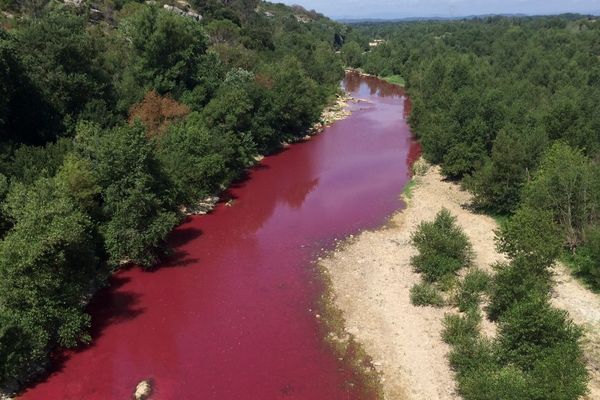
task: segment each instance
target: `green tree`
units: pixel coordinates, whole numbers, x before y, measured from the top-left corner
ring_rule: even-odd
[[[438,281],[444,277],[456,273],[459,269],[470,265],[472,261],[472,249],[468,238],[456,222],[456,217],[452,216],[447,209],[442,209],[436,216],[435,221],[421,223],[411,237],[412,242],[417,249],[419,253],[410,260],[412,264],[418,272],[423,273],[425,280],[431,282]]]
[[[550,211],[554,219],[564,231],[567,245],[573,248],[581,243],[585,228],[590,224],[594,222],[598,211],[598,192],[593,166],[580,150],[574,149],[563,143],[557,142],[547,151],[542,160],[540,166],[533,179],[526,187],[524,193],[524,203],[531,207],[535,207]]]
[[[144,131],[140,125],[126,126],[104,131],[93,125],[86,124],[79,127],[76,147],[81,157],[88,160],[92,167],[98,184],[101,188],[102,215],[100,228],[111,265],[116,266],[123,262],[133,262],[146,267],[153,266],[164,247],[164,239],[178,221],[171,185],[164,174],[153,152],[152,144],[146,139]]]
[[[91,220],[75,206],[69,197],[62,192],[53,179],[41,178],[30,186],[19,184],[13,185],[4,205],[4,212],[11,220],[14,226],[0,243],[0,319],[8,324],[0,329],[0,360],[13,364],[2,364],[1,382],[16,377],[22,378],[35,369],[37,364],[46,359],[49,350],[56,344],[71,347],[90,339],[86,332],[91,319],[84,311],[84,299],[98,275],[98,261],[95,255],[95,247]]]
[[[346,42],[341,49],[341,55],[344,62],[346,66],[354,68],[360,68],[362,61],[362,55],[363,51],[361,47],[358,43],[354,41]]]
[[[312,124],[318,120],[324,100],[321,97],[314,81],[308,77],[297,60],[293,58],[286,58],[282,63],[277,65],[273,79],[273,89],[272,96],[273,100],[272,117],[273,124],[277,125],[283,137],[297,137],[305,134],[307,130]]]
[[[198,83],[197,66],[206,50],[207,45],[204,33],[200,25],[191,19],[181,17],[153,6],[142,8],[121,24],[122,31],[131,41],[133,50],[135,55],[132,73],[136,82],[146,90],[154,89],[161,94],[168,92],[182,93],[185,89],[191,89]]]

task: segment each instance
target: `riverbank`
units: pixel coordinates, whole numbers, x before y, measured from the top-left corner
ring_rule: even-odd
[[[336,305],[342,312],[348,330],[364,347],[381,375],[386,399],[424,400],[431,399],[452,400],[461,398],[456,391],[454,376],[447,359],[449,348],[441,339],[443,314],[454,310],[450,307],[415,307],[410,302],[409,289],[422,278],[410,268],[410,257],[416,253],[410,242],[410,235],[422,221],[431,220],[443,206],[450,210],[473,244],[476,266],[489,271],[491,264],[504,258],[495,249],[494,234],[497,224],[491,217],[470,211],[471,195],[455,184],[444,180],[438,167],[431,167],[426,173],[417,177],[405,210],[396,213],[385,228],[375,231],[367,231],[347,241],[320,263],[329,272]],[[562,266],[557,266],[554,304],[568,311],[574,320],[586,328],[585,350],[591,377],[589,399],[600,398],[600,376],[598,367],[600,299],[571,278]],[[484,333],[494,335],[494,325],[485,323]]]

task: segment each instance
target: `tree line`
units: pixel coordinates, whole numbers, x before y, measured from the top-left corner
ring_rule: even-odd
[[[429,161],[440,164],[446,177],[459,181],[474,194],[476,207],[492,214],[511,215],[521,207],[548,209],[564,237],[566,256],[577,272],[594,288],[600,289],[600,162],[600,24],[595,18],[578,15],[565,15],[554,17],[507,18],[496,17],[450,22],[418,22],[398,24],[365,24],[353,28],[368,37],[384,38],[385,42],[367,52],[360,41],[347,42],[342,49],[343,58],[368,72],[379,75],[403,75],[413,103],[410,125],[422,143],[424,155]]]
[[[208,196],[217,194],[254,164],[257,155],[277,151],[283,143],[303,137],[320,116],[322,108],[338,91],[343,72],[342,63],[336,52],[348,30],[316,13],[252,0],[192,0],[188,7],[202,15],[201,21],[162,7],[164,2],[107,1],[98,11],[85,1],[79,7],[55,1],[28,2],[2,0],[2,8],[8,12],[0,20],[0,386],[22,384],[43,370],[55,346],[72,347],[89,342],[90,317],[84,308],[92,293],[107,282],[107,277],[124,263],[133,263],[151,269],[166,252],[166,236],[182,220],[181,205],[193,205]]]
[[[458,21],[364,24],[354,27],[366,37],[384,39],[382,44],[369,50],[367,40],[347,42],[342,49],[342,58],[353,66],[379,76],[403,75],[413,106],[409,122],[421,142],[425,159],[440,165],[444,175],[474,193],[474,207],[503,219],[495,238],[498,250],[506,255],[508,261],[494,265],[493,277],[471,266],[471,245],[448,211],[442,211],[434,221],[422,223],[412,239],[419,252],[412,260],[414,268],[423,274],[424,281],[411,289],[411,300],[416,306],[455,304],[461,313],[445,317],[443,339],[453,347],[449,360],[456,373],[459,391],[465,399],[576,399],[585,394],[588,377],[580,343],[582,332],[563,311],[551,307],[552,267],[561,256],[595,291],[600,288],[600,58],[600,23],[592,17],[566,15],[554,17],[516,18],[491,17]],[[480,333],[482,312],[499,327],[496,337],[490,339]],[[463,267],[471,268],[461,279],[457,271]]]

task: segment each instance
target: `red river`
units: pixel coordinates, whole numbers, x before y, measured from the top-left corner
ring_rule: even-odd
[[[410,177],[410,164],[420,153],[405,121],[405,99],[401,89],[374,78],[367,78],[351,73],[342,83],[347,93],[367,101],[349,105],[353,114],[308,141],[293,145],[276,155],[268,157],[252,170],[248,179],[230,188],[223,197],[234,200],[229,204],[221,203],[212,214],[190,218],[173,232],[170,240],[175,255],[152,273],[133,268],[121,271],[112,278],[110,287],[99,292],[89,308],[93,317],[92,344],[80,350],[66,352],[57,357],[53,373],[24,393],[19,399],[60,400],[129,400],[140,380],[151,379],[154,384],[152,400],[246,400],[295,399],[318,400],[356,399],[360,396],[345,382],[350,373],[322,340],[314,310],[320,287],[312,264],[322,251],[333,248],[334,241],[363,230],[381,226],[392,213],[403,206],[399,196]]]

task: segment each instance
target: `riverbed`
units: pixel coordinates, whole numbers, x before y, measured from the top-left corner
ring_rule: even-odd
[[[312,265],[319,254],[333,248],[335,240],[383,225],[391,214],[403,207],[399,195],[410,179],[410,163],[419,156],[419,147],[413,140],[405,119],[408,103],[401,88],[373,78],[348,73],[342,85],[351,96],[365,100],[350,104],[352,114],[307,141],[290,146],[274,156],[267,157],[250,172],[247,179],[232,186],[223,196],[223,200],[210,215],[189,217],[171,236],[172,256],[151,273],[134,267],[123,270],[111,278],[111,286],[99,292],[90,306],[93,322],[91,344],[77,351],[62,352],[55,356],[53,373],[21,395],[23,399],[58,400],[129,400],[138,382],[149,378],[153,384],[153,399],[298,399],[323,400],[360,398],[356,383],[350,381],[352,374],[323,341],[314,306],[322,288]]]

